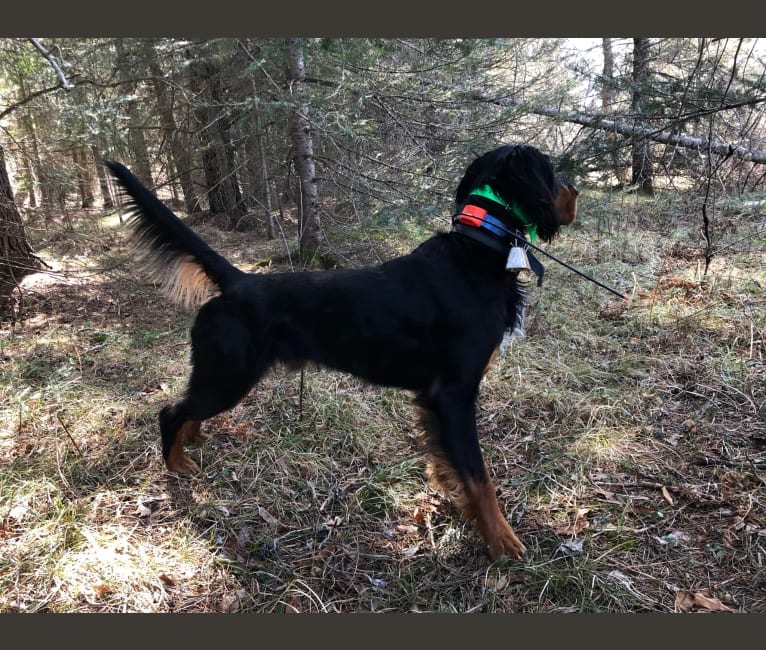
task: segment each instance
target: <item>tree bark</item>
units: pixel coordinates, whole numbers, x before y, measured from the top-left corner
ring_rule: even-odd
[[[162,71],[153,42],[147,48],[148,58],[161,126],[169,143],[170,153],[181,187],[186,212],[190,215],[200,212],[199,200],[196,193],[192,176],[192,158],[191,151],[184,143],[178,130],[173,113],[171,97],[164,79],[165,75]]]
[[[299,39],[288,39],[289,79],[294,105],[290,113],[289,121],[294,163],[299,182],[297,202],[299,213],[299,237],[301,258],[304,263],[310,263],[317,253],[322,240],[319,211],[319,198],[310,122],[308,118],[309,109],[304,96],[305,67],[302,46]]]
[[[3,148],[0,144],[0,313],[7,311],[10,295],[24,277],[40,268],[39,260],[35,257],[27,240],[21,216],[15,204],[13,193],[6,167]]]
[[[81,207],[85,209],[93,206],[94,198],[92,188],[92,176],[90,162],[85,150],[78,146],[72,150],[72,157],[75,167],[78,189],[81,201]]]
[[[91,144],[91,152],[95,163],[100,193],[102,198],[102,204],[105,209],[111,209],[115,206],[109,189],[109,185],[105,170],[102,164],[103,157],[97,144]]]
[[[134,173],[145,184],[151,187],[152,183],[151,165],[143,127],[144,125],[137,99],[131,99],[126,102],[126,112],[128,116],[127,139],[132,155]],[[115,42],[117,53],[117,66],[121,80],[124,84],[124,92],[128,95],[134,95],[138,87],[136,79],[136,71],[129,61],[131,53],[126,50],[123,39],[117,38]]]
[[[260,112],[253,109],[244,128],[246,132],[242,146],[244,159],[242,173],[242,180],[243,192],[248,208],[258,206],[262,208],[265,214],[268,239],[274,239],[277,234],[276,222],[273,212],[273,202],[267,154],[268,138],[267,139],[268,124],[264,125],[264,121]],[[260,54],[261,47],[258,39],[245,39],[239,41],[239,46],[247,58],[252,62],[258,61],[253,51]],[[260,94],[255,73],[248,74],[253,99],[257,99]]]
[[[197,103],[195,111],[199,127],[198,136],[200,140],[203,165],[208,192],[208,200],[211,213],[227,215],[230,229],[242,228],[242,218],[246,213],[246,206],[242,197],[237,177],[234,150],[226,117],[220,113],[220,106],[224,105],[224,101],[220,66],[214,62],[209,46],[206,46],[201,56],[192,60],[190,67],[190,84]]]
[[[271,188],[271,181],[268,170],[265,148],[265,133],[259,136],[259,146],[261,157],[261,167],[263,175],[263,182],[268,239],[275,239],[277,234],[276,224],[273,212],[273,206]]]
[[[649,77],[648,56],[650,42],[648,38],[634,38],[633,56],[631,112],[636,123],[643,126],[646,122],[645,99]],[[631,182],[642,194],[653,194],[653,161],[651,143],[647,138],[639,135],[633,137],[632,150],[632,175]]]
[[[29,153],[25,144],[21,144],[20,149],[20,167],[23,191],[29,203],[29,207],[33,209],[37,207],[34,178],[30,161]],[[24,195],[20,199],[22,206],[24,202]]]
[[[601,95],[602,111],[604,115],[614,114],[615,110],[616,94],[614,68],[614,56],[611,38],[602,38],[602,49],[604,62],[601,83]],[[620,143],[616,133],[607,133],[605,137],[609,147],[609,154],[612,166],[612,172],[616,178],[619,186],[625,185],[627,178],[627,170],[620,154]]]
[[[276,235],[276,226],[273,213],[273,203],[271,191],[271,182],[266,153],[266,134],[260,125],[260,118],[256,115],[252,121],[252,125],[244,139],[242,150],[243,161],[241,178],[246,202],[249,207],[259,207],[263,210],[266,222],[268,239],[274,239]]]
[[[252,207],[262,204],[265,197],[264,172],[262,168],[264,139],[259,127],[259,121],[257,116],[249,120],[242,139],[241,153],[242,165],[240,176],[242,183],[242,190],[247,206]]]
[[[53,214],[54,198],[48,171],[48,166],[43,162],[40,150],[40,144],[32,112],[23,111],[20,116],[19,121],[22,130],[30,144],[31,165],[40,191],[40,204],[43,209],[46,222],[51,221]],[[28,92],[24,79],[18,81],[21,94],[27,96]]]

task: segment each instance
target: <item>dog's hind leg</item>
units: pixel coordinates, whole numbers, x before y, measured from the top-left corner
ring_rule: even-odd
[[[177,402],[163,408],[160,414],[160,424],[163,457],[168,469],[179,474],[188,474],[198,471],[198,466],[184,451],[184,442],[200,442],[208,436],[200,431],[201,422],[232,408],[245,397],[254,384],[260,379],[268,365],[268,347],[263,340],[256,346],[254,337],[248,326],[237,316],[230,313],[218,298],[205,305],[200,311],[191,332],[192,340],[192,370],[186,390]]]
[[[498,503],[493,482],[489,476],[478,441],[475,419],[475,404],[476,390],[470,390],[460,386],[435,388],[418,396],[415,401],[420,407],[421,422],[430,459],[429,472],[431,480],[439,487],[449,493],[466,518],[475,522],[492,558],[507,555],[515,559],[520,558],[526,550],[508,522]]]
[[[160,413],[160,426],[163,456],[166,466],[170,471],[185,475],[199,471],[199,466],[184,452],[184,443],[188,441],[192,442],[200,440],[201,434],[200,430],[201,420],[187,419],[185,404],[183,400],[173,405],[164,407]]]

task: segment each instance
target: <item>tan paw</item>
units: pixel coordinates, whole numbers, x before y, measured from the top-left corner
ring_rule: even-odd
[[[524,545],[517,536],[510,525],[507,524],[503,527],[499,527],[493,531],[491,539],[487,539],[488,550],[490,555],[493,560],[503,556],[507,556],[513,559],[519,559],[525,554],[526,550]]]
[[[196,462],[189,457],[186,453],[180,452],[169,456],[166,460],[166,466],[169,471],[182,475],[189,475],[197,473],[201,470],[200,469]]]

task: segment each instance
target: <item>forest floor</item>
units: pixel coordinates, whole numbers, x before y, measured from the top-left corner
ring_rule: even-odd
[[[0,326],[0,611],[5,612],[413,612],[765,612],[766,601],[766,203],[728,202],[715,213],[716,254],[705,276],[699,210],[674,200],[583,193],[579,218],[548,250],[632,296],[626,303],[549,261],[543,288],[531,287],[526,337],[514,342],[486,376],[480,393],[479,434],[502,505],[529,551],[521,561],[490,561],[476,532],[424,478],[424,461],[415,451],[415,420],[408,392],[365,385],[351,377],[321,369],[306,369],[301,400],[301,375],[276,368],[236,409],[205,424],[213,438],[190,451],[203,470],[191,479],[167,474],[160,455],[156,411],[183,388],[188,370],[188,330],[193,314],[169,304],[133,263],[117,215],[77,214],[67,223],[28,228],[38,254],[53,268],[25,279],[18,320]],[[327,223],[333,256],[350,267],[377,261],[411,249],[434,229],[447,227],[447,218],[438,223],[408,223],[361,228],[351,223]],[[240,267],[265,273],[288,268],[283,246],[256,233],[227,233],[200,223],[198,231]]]

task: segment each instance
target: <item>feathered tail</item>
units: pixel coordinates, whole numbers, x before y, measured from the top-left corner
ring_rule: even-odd
[[[235,278],[243,273],[214,250],[185,224],[132,174],[124,165],[114,161],[103,161],[127,197],[125,206],[130,214],[130,223],[133,229],[132,240],[142,265],[146,268],[152,280],[161,283],[164,292],[172,299],[187,306],[197,306],[219,291],[224,294]]]

